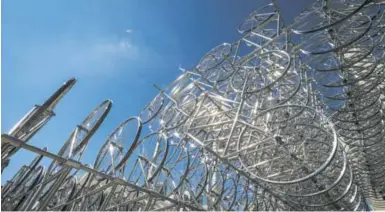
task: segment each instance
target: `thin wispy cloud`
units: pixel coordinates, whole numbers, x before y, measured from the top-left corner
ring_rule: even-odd
[[[141,48],[132,41],[128,36],[124,37],[110,36],[91,36],[84,38],[68,37],[56,38],[53,40],[47,40],[29,41],[13,49],[15,57],[20,61],[19,66],[20,70],[25,70],[20,77],[24,77],[27,82],[40,83],[47,78],[53,80],[57,78],[61,80],[69,75],[80,77],[109,77],[118,75],[121,70],[121,66],[140,60]]]

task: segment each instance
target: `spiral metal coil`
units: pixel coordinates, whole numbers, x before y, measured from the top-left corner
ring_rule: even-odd
[[[110,110],[112,102],[108,100],[101,103],[74,131],[57,154],[28,144],[24,138],[11,133],[2,135],[2,142],[10,148],[23,148],[38,154],[31,164],[23,167],[2,188],[2,210],[63,210],[67,211],[102,210],[110,211],[147,210],[161,211],[168,210],[263,210],[336,210],[369,211],[368,201],[377,206],[384,206],[385,192],[385,147],[384,86],[385,82],[384,33],[384,6],[381,1],[363,0],[318,0],[295,18],[292,24],[285,26],[275,2],[262,7],[247,16],[239,26],[240,39],[232,43],[224,43],[210,50],[195,67],[182,73],[177,79],[164,88],[153,85],[160,92],[142,110],[139,115],[127,118],[112,131],[100,149],[93,164],[85,165],[81,163],[81,158],[92,136],[100,126]],[[43,156],[52,160],[47,169],[38,164]],[[18,128],[29,127],[25,122],[19,122]]]

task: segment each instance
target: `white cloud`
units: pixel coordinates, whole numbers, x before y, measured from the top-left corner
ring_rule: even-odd
[[[94,60],[102,58],[104,58],[105,61],[125,58],[126,59],[132,59],[136,57],[138,53],[138,48],[132,44],[132,42],[126,39],[119,39],[121,40],[116,40],[112,41],[108,40],[106,41],[102,41],[86,45],[83,50],[83,54],[84,59],[90,60]]]
[[[58,38],[48,41],[47,40],[31,41],[26,42],[18,48],[13,49],[14,53],[18,58],[20,62],[19,71],[23,70],[21,77],[25,77],[25,81],[31,82],[31,78],[37,84],[46,79],[62,79],[69,76],[82,77],[101,77],[116,76],[121,70],[121,64],[133,63],[139,59],[140,48],[129,38],[125,37],[115,37],[117,36],[95,38],[90,36],[88,39],[74,38],[72,37]]]
[[[126,32],[128,33],[132,33],[134,31],[131,29],[127,29]]]
[[[148,43],[145,36],[139,30],[133,35],[103,35],[96,33],[88,33],[85,35],[74,34],[59,36],[53,36],[49,35],[45,36],[29,38],[16,43],[6,46],[5,51],[10,59],[11,63],[7,69],[7,73],[13,73],[9,75],[17,75],[17,85],[30,86],[55,85],[70,77],[75,77],[99,82],[119,78],[124,78],[128,80],[142,81],[146,81],[149,73],[154,72],[167,65],[165,55],[154,50]]]

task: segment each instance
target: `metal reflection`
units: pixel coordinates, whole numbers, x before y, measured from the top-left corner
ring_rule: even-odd
[[[369,209],[368,202],[378,207],[384,206],[385,191],[384,146],[385,142],[384,91],[385,78],[384,51],[384,6],[381,1],[361,0],[318,0],[297,16],[292,24],[284,25],[279,10],[274,1],[248,15],[238,28],[242,38],[232,43],[224,43],[210,50],[193,69],[184,72],[174,81],[163,88],[153,85],[160,92],[143,108],[138,117],[127,118],[109,135],[97,154],[93,165],[83,165],[80,160],[90,138],[102,123],[110,108],[111,101],[104,101],[82,124],[77,127],[58,154],[54,154],[28,144],[21,138],[12,134],[2,134],[2,143],[10,147],[23,148],[53,160],[48,170],[38,165],[40,159],[23,168],[2,187],[2,210],[106,210],[110,211],[147,210],[161,211],[168,210],[256,210],[264,211],[277,210],[336,210],[365,211]]]

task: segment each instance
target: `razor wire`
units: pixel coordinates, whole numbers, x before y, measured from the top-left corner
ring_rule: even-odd
[[[92,165],[83,165],[80,161],[90,139],[109,112],[112,102],[108,100],[101,103],[74,131],[57,155],[30,145],[24,137],[11,134],[2,134],[2,144],[14,148],[24,148],[39,155],[29,166],[23,166],[16,175],[2,187],[2,210],[125,210],[152,210],[156,211],[171,210],[342,210],[358,211],[368,210],[367,200],[379,206],[384,205],[385,192],[384,147],[385,142],[384,91],[384,9],[381,1],[361,0],[318,0],[295,18],[292,24],[285,27],[275,1],[258,9],[245,18],[238,28],[241,38],[233,43],[224,43],[210,50],[192,70],[186,70],[174,81],[164,88],[153,85],[160,92],[143,109],[137,117],[129,117],[116,127],[104,142]],[[53,160],[47,169],[38,165],[43,156]],[[28,124],[20,122],[17,128],[28,128]]]

